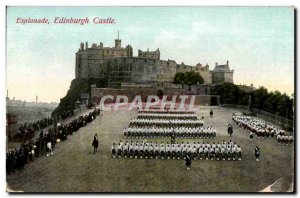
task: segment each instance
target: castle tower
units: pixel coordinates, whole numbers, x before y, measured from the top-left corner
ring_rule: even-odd
[[[115,39],[115,48],[121,48],[121,40],[119,38],[119,29],[118,31],[118,39]]]

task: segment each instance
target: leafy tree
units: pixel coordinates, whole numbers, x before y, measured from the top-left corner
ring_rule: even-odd
[[[184,77],[185,79],[184,74],[185,73],[179,72],[177,73],[176,74],[174,80],[174,84],[184,84]]]
[[[247,106],[249,102],[249,97],[251,94],[251,107],[266,111],[280,116],[285,117],[291,120],[293,119],[294,109],[294,104],[293,99],[285,94],[282,94],[278,91],[268,92],[267,88],[261,87],[258,89],[247,93],[236,85],[229,83],[225,83],[222,85],[218,85],[214,87],[213,93],[220,96],[220,104],[234,104]]]
[[[198,73],[194,71],[189,71],[184,73],[180,72],[176,73],[174,80],[174,84],[184,84],[189,86],[198,84],[203,84],[204,82],[204,80],[202,76]]]

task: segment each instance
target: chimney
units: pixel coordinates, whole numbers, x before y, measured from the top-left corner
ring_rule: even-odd
[[[228,59],[226,65],[229,66],[229,62]]]
[[[86,42],[86,49],[88,49],[88,42]]]
[[[36,96],[36,103],[38,103],[38,96]]]
[[[216,62],[215,65],[216,66],[219,64]]]

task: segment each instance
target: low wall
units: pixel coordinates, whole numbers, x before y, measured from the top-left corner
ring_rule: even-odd
[[[92,87],[91,90],[91,98],[93,103],[95,103],[100,100],[103,96],[108,95],[113,95],[115,99],[117,95],[124,95],[128,97],[128,101],[130,102],[138,95],[142,96],[141,97],[143,102],[147,102],[147,97],[150,95],[160,96],[162,99],[162,95],[167,97],[167,101],[172,101],[173,96],[177,96],[177,98],[176,102],[180,102],[181,99],[178,97],[181,95],[188,95],[189,97],[187,100],[188,103],[190,100],[192,95],[188,93],[184,90],[183,89],[171,88],[164,88],[142,87],[138,87],[122,89],[104,88],[98,88]],[[195,105],[219,105],[219,96],[211,95],[194,95],[196,96],[195,101]]]

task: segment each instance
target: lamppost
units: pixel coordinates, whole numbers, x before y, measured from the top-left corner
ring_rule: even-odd
[[[249,94],[248,107],[249,112],[250,111],[251,101],[251,94]]]

